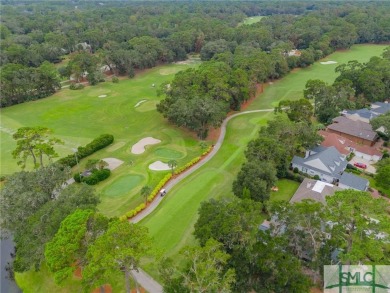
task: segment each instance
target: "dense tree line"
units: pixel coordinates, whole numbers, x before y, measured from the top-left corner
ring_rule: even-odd
[[[15,6],[15,1],[3,1],[2,6],[3,15],[0,25],[0,66],[7,71],[18,72],[19,78],[1,78],[2,87],[17,88],[16,92],[2,91],[2,107],[50,95],[58,86],[58,77],[54,79],[37,78],[48,86],[37,94],[36,92],[43,87],[33,86],[31,79],[31,73],[25,72],[25,68],[39,68],[44,61],[55,63],[60,61],[62,55],[86,51],[97,56],[99,66],[107,66],[116,74],[134,75],[134,69],[152,67],[159,63],[185,59],[188,53],[201,53],[202,59],[208,60],[218,53],[235,51],[236,46],[253,47],[267,52],[279,47],[285,51],[295,48],[302,49],[302,56],[288,59],[290,68],[298,66],[306,66],[337,49],[346,48],[355,43],[376,42],[384,42],[389,40],[389,11],[387,3],[369,3],[363,2],[348,6],[344,6],[339,3],[325,3],[287,2],[282,5],[271,2],[253,3],[249,2],[209,3],[173,3],[165,2],[147,3],[107,2],[102,4],[82,2],[19,3]],[[256,24],[236,26],[246,17],[256,15],[273,15]],[[81,66],[69,66],[60,70],[64,75],[84,73]],[[96,76],[96,68],[90,68],[91,85],[97,82],[101,79]]]
[[[390,48],[387,48],[383,54],[383,58],[377,57],[373,57],[366,63],[360,63],[355,60],[341,65],[337,66],[335,70],[339,74],[334,83],[330,85],[320,80],[309,80],[306,84],[304,95],[305,98],[314,100],[314,112],[318,120],[323,123],[330,123],[333,118],[338,117],[341,110],[348,109],[358,109],[366,107],[369,104],[375,102],[384,102],[390,95],[390,61],[389,54]],[[386,119],[384,117],[378,119]]]

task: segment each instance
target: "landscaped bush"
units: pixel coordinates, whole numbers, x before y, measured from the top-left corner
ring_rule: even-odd
[[[299,174],[293,173],[291,171],[287,171],[289,172],[286,172],[285,178],[288,179],[295,181],[300,183],[303,182],[303,181],[305,177]]]
[[[321,180],[320,179],[319,175],[315,175],[313,178],[313,179],[317,180]]]
[[[84,88],[84,85],[80,83],[72,83],[69,87],[69,89],[74,90],[80,90]]]
[[[112,82],[115,83],[119,83],[119,78],[115,76],[112,77]]]
[[[93,171],[92,169],[92,174],[88,176],[82,176],[82,175],[78,173],[73,176],[74,180],[79,183],[82,182],[84,182],[89,185],[95,185],[101,181],[105,180],[106,179],[110,176],[111,172],[109,169],[105,169],[97,170],[99,169],[94,169]]]
[[[299,173],[299,170],[296,166],[293,170],[294,173]]]
[[[80,160],[109,145],[114,141],[114,139],[113,135],[107,134],[103,134],[84,147],[79,147],[77,153],[69,155],[65,157],[58,160],[58,163],[72,167],[76,165],[77,164],[76,159],[76,155],[79,161]]]
[[[349,161],[356,155],[352,152],[347,156],[346,160]]]
[[[358,170],[357,167],[356,167],[351,164],[347,164],[346,169],[354,170]]]

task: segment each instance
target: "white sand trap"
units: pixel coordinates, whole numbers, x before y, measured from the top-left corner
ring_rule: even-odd
[[[320,64],[325,65],[336,64],[339,62],[333,61],[327,61],[325,62],[320,62]]]
[[[139,103],[138,101],[134,107],[136,108],[137,107],[148,100],[144,99],[142,100],[139,101]]]
[[[152,170],[157,171],[161,171],[170,170],[170,166],[169,168],[168,164],[164,163],[160,161],[157,161],[149,165],[149,169]]]
[[[114,158],[105,158],[101,160],[104,160],[107,164],[108,162],[108,169],[112,170],[111,171],[117,168],[124,163],[124,161]]]
[[[131,152],[134,154],[141,154],[145,152],[145,146],[150,145],[157,144],[161,142],[162,141],[151,137],[147,137],[142,139],[141,140],[132,146]]]
[[[102,98],[104,98],[108,96],[106,95],[100,95],[97,97]]]

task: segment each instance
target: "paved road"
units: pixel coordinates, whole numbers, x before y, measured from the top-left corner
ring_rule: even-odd
[[[212,150],[205,158],[195,165],[175,178],[169,181],[169,183],[164,187],[168,193],[177,184],[185,178],[197,170],[205,164],[211,159],[212,159],[221,147],[225,137],[227,124],[231,119],[236,117],[242,115],[261,112],[271,112],[275,109],[264,109],[262,110],[258,110],[246,111],[234,114],[226,118],[223,122],[221,126],[221,130],[220,135],[217,141]],[[154,279],[147,274],[147,273],[140,269],[138,273],[134,273],[138,283],[144,288],[151,293],[162,293],[163,289],[161,285],[157,283]],[[147,208],[137,215],[130,220],[130,222],[135,223],[140,221],[154,211],[164,198],[165,197],[158,196]]]

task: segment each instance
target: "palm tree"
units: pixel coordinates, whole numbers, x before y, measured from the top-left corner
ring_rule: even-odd
[[[172,175],[174,172],[174,168],[177,167],[177,161],[175,160],[171,160],[167,163],[168,165],[171,169]]]
[[[142,186],[141,192],[141,196],[145,198],[145,206],[147,203],[147,199],[150,194],[152,190],[152,188],[150,186],[146,185],[143,188]]]

